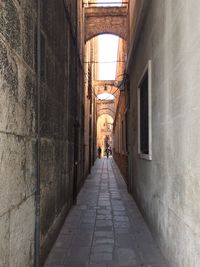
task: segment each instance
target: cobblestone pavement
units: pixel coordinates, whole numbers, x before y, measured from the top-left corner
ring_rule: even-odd
[[[127,192],[126,186],[112,158],[108,159],[97,159],[91,173],[85,182],[84,186],[79,194],[77,205],[72,208],[65,222],[57,240],[45,263],[45,267],[100,267],[168,267],[160,253],[133,199]]]

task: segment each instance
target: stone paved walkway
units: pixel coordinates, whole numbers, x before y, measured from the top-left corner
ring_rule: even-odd
[[[168,267],[161,255],[132,197],[127,193],[126,186],[113,160],[104,158],[96,161],[91,173],[88,177],[83,188],[79,194],[77,205],[72,208],[65,222],[57,240],[45,263],[45,267],[56,267],[60,266],[65,267]]]

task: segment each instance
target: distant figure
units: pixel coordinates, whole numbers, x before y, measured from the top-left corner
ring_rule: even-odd
[[[105,150],[107,158],[109,157],[109,148],[106,148],[106,152]]]
[[[98,150],[98,157],[101,158],[101,147],[99,145]]]

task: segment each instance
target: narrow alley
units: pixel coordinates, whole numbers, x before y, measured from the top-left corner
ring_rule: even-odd
[[[63,226],[55,244],[46,261],[45,267],[139,267],[165,267],[169,266],[165,262],[142,217],[132,197],[128,194],[126,185],[113,159],[102,158],[96,161],[91,173],[88,177],[78,197],[77,205],[72,208]]]
[[[200,96],[199,83],[200,65],[200,1],[196,0],[0,0],[0,267],[200,267]]]

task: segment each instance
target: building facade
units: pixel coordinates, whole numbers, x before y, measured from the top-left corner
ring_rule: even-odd
[[[94,82],[98,74],[98,70],[96,64],[93,63],[97,60],[97,54],[98,44],[96,38],[92,38],[85,43],[84,64],[84,72],[85,82],[84,91],[85,109],[84,107],[85,115],[84,120],[85,124],[84,129],[84,143],[85,151],[84,166],[85,176],[87,176],[90,172],[90,170],[93,165],[97,155],[96,146],[96,131],[97,133],[96,124],[97,119],[96,110],[96,98],[94,88]]]
[[[119,39],[118,52],[118,61],[116,75],[116,80],[118,83],[118,90],[116,96],[116,113],[114,123],[113,131],[114,141],[113,152],[113,156],[122,174],[124,179],[128,187],[128,165],[127,142],[127,136],[128,126],[127,121],[128,99],[128,78],[125,71],[127,48],[128,38],[127,40]]]
[[[200,22],[197,10],[200,10],[200,4],[196,1],[131,1],[129,9],[130,27],[130,38],[127,65],[127,70],[130,80],[129,96],[130,104],[128,111],[128,123],[129,127],[128,138],[129,181],[130,189],[159,245],[170,266],[177,267],[199,266],[200,260],[200,248],[199,244],[200,236],[200,203],[199,199],[200,193],[199,174],[200,159],[199,126],[200,116],[199,93],[199,68]]]

